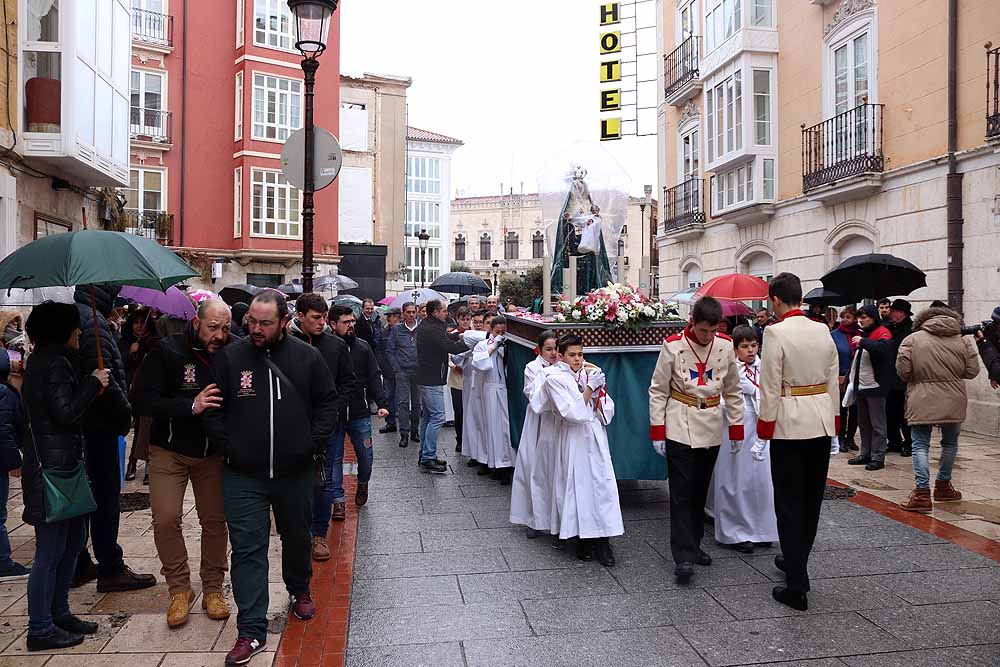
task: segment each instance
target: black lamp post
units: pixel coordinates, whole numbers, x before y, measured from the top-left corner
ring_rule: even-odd
[[[492,262],[493,274],[493,295],[499,295],[499,289],[498,285],[499,277],[499,270],[500,266],[499,261],[495,260]]]
[[[418,241],[420,251],[421,281],[421,288],[425,287],[426,263],[426,253],[430,237],[430,235],[423,229],[416,234]]]
[[[305,95],[304,128],[304,179],[302,220],[303,228],[302,284],[304,292],[313,292],[313,260],[314,194],[314,132],[313,109],[315,75],[319,65],[318,57],[325,51],[332,16],[337,7],[338,0],[287,0],[288,7],[296,21],[297,35],[296,47],[303,55],[302,68],[304,73]]]

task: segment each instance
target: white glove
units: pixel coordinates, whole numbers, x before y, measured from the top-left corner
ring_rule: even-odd
[[[766,449],[766,441],[757,441],[751,448],[751,456],[754,461],[764,461],[766,457],[765,453]]]
[[[652,445],[655,451],[661,456],[665,458],[666,456],[666,445],[665,441],[653,441]]]
[[[741,451],[743,443],[741,440],[731,440],[730,443],[730,450],[733,455],[737,454]]]
[[[587,376],[587,385],[595,392],[606,384],[606,375],[601,371],[596,371]]]
[[[840,449],[839,444],[839,437],[835,436],[831,438],[830,458],[832,458],[838,454]]]

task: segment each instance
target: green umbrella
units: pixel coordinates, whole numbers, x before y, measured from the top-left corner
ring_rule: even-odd
[[[152,240],[128,233],[84,229],[79,231],[44,237],[22,247],[0,262],[0,289],[103,284],[129,285],[165,291],[172,285],[199,274],[174,253]]]

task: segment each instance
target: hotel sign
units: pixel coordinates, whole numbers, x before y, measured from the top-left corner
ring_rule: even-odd
[[[622,32],[612,28],[621,24],[621,2],[605,2],[599,6],[599,17],[601,30],[599,37],[599,52],[602,57],[599,75],[599,80],[602,85],[600,93],[600,113],[620,112],[622,107],[622,92],[620,84],[622,77],[622,61],[620,56],[622,49]],[[600,121],[600,141],[620,140],[622,136],[622,119],[620,115],[612,117],[602,117]],[[619,83],[617,87],[604,87],[603,84],[612,84]]]

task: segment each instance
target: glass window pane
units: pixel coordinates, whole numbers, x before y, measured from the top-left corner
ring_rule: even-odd
[[[742,149],[742,134],[743,130],[742,113],[742,75],[741,71],[737,70],[734,75],[735,87],[735,149],[738,150]]]
[[[865,103],[869,88],[868,83],[868,37],[866,33],[854,39],[854,102],[855,106]]]
[[[840,114],[848,110],[848,51],[846,46],[837,49],[834,54],[835,68],[834,78],[835,100],[835,113]]]
[[[755,143],[762,145],[770,145],[771,141],[770,136],[770,70],[754,70],[753,75],[755,132]]]

